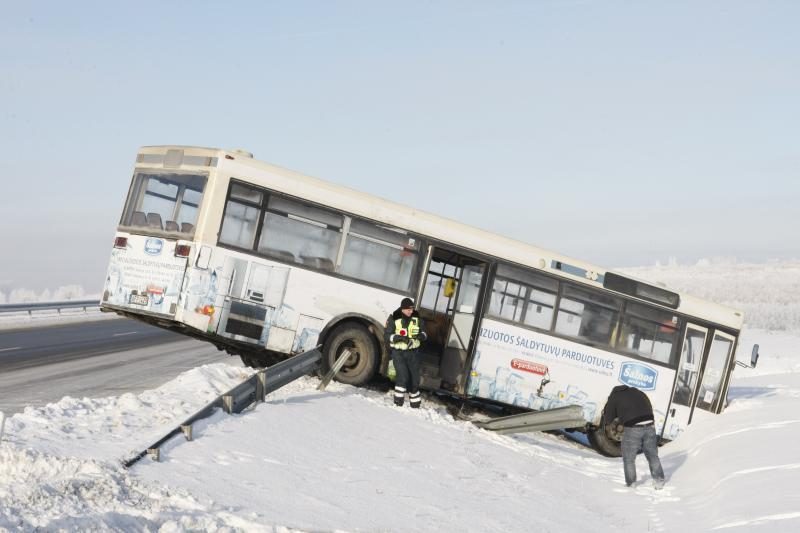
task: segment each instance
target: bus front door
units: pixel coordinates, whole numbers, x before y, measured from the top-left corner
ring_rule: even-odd
[[[474,331],[479,309],[479,301],[487,267],[487,263],[451,250],[433,247],[421,290],[418,307],[420,315],[425,321],[425,327],[429,340],[423,345],[421,357],[421,377],[423,388],[442,389],[463,393],[466,372],[465,364],[474,344]]]
[[[689,423],[696,396],[698,379],[709,329],[690,323],[687,327],[683,342],[680,361],[674,387],[672,404],[665,424],[663,437],[669,439],[674,439]]]
[[[674,439],[690,423],[697,418],[720,412],[724,400],[726,380],[730,373],[735,337],[717,330],[712,330],[693,324],[688,324],[685,335],[673,395],[673,400],[664,430],[663,438]]]
[[[736,338],[719,330],[714,330],[711,336],[711,342],[702,371],[695,401],[695,408],[690,423],[695,417],[703,416],[707,413],[719,413],[724,408],[723,404],[726,398],[727,382],[733,363],[733,351]]]

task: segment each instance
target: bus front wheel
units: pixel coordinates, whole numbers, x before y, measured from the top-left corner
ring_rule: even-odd
[[[337,381],[353,385],[364,385],[374,377],[378,367],[379,355],[377,343],[367,328],[359,324],[350,323],[336,328],[328,337],[324,343],[322,363],[323,371],[327,372],[333,366],[336,361],[346,350],[350,350],[350,355],[335,377]]]
[[[587,429],[587,435],[588,439],[593,448],[601,454],[608,457],[619,457],[622,455],[621,448],[621,432],[617,424],[614,423]]]

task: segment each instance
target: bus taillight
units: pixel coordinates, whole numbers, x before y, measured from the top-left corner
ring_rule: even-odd
[[[127,237],[121,237],[119,236],[115,238],[114,245],[115,248],[126,248],[127,244]]]
[[[178,257],[188,257],[190,253],[191,247],[190,245],[184,244],[177,244],[175,250],[175,256]]]

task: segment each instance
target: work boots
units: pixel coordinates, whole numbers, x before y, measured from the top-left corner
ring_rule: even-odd
[[[421,405],[421,398],[420,393],[418,390],[417,392],[411,393],[409,394],[409,398],[410,406],[413,408],[419,408]]]
[[[403,406],[406,389],[403,387],[396,385],[394,389],[394,404],[397,406]]]

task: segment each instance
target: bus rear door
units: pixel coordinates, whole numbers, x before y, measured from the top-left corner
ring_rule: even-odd
[[[436,390],[440,388],[462,393],[465,385],[465,367],[468,356],[474,348],[474,332],[479,311],[480,297],[486,278],[487,262],[464,255],[456,251],[438,247],[432,247],[418,305],[420,316],[424,319],[428,340],[423,346],[421,358],[422,386]]]

